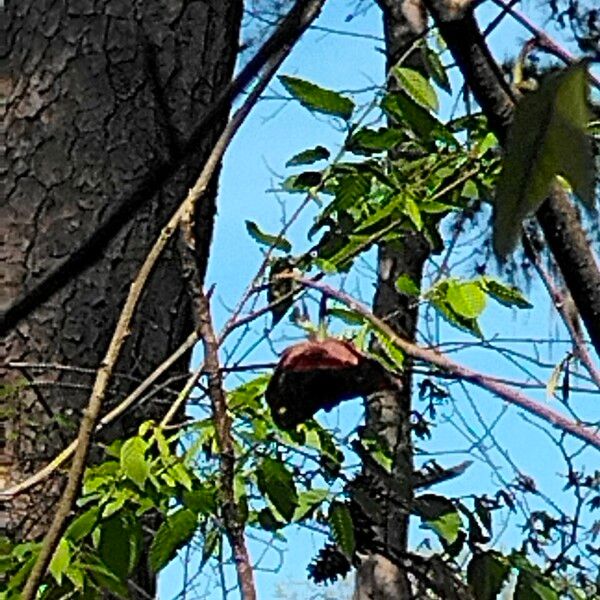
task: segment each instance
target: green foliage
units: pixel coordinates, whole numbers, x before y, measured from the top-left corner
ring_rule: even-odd
[[[500,554],[494,551],[475,552],[467,567],[467,581],[471,587],[475,597],[479,600],[495,600],[509,577],[511,568],[510,564],[506,558]]]
[[[257,480],[259,489],[270,501],[281,516],[287,521],[291,521],[293,517],[299,502],[293,474],[281,460],[270,458],[265,458],[258,467],[257,472]]]
[[[567,179],[580,199],[591,206],[594,199],[594,175],[595,169],[591,141],[586,132],[589,119],[587,73],[586,64],[578,63],[545,78],[537,91],[526,95],[518,104],[509,134],[505,159],[495,198],[494,245],[499,256],[505,256],[513,250],[519,239],[523,219],[534,213],[549,193],[556,176],[561,175]]]
[[[251,221],[246,221],[246,228],[251,237],[260,244],[271,247],[271,246],[284,252],[291,252],[291,246],[290,242],[281,236],[272,235],[265,233],[259,228],[257,224]]]
[[[433,494],[424,494],[415,499],[415,506],[414,510],[417,515],[421,517],[423,523],[426,527],[430,528],[447,544],[453,544],[457,539],[463,524],[460,514],[452,501],[445,497]]]
[[[340,549],[349,557],[353,556],[356,545],[353,523],[349,508],[346,504],[339,502],[333,502],[330,507],[328,518],[332,537]]]
[[[198,523],[197,514],[187,508],[182,508],[167,517],[158,530],[152,542],[150,549],[149,558],[151,567],[156,573],[166,566],[175,555],[176,551],[190,541],[194,534]]]
[[[422,106],[435,112],[439,109],[439,105],[437,95],[434,89],[426,78],[416,70],[399,66],[392,68],[392,73],[399,86],[409,97]]]
[[[323,88],[313,83],[295,77],[287,76],[280,76],[279,79],[287,91],[304,106],[310,110],[339,117],[348,120],[352,115],[354,108],[354,104],[352,100],[338,93]]]
[[[301,152],[295,155],[286,163],[286,167],[300,165],[309,164],[328,159],[330,155],[329,151],[324,147],[319,145]]]

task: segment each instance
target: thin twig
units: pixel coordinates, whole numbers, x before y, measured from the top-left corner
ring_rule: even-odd
[[[232,549],[241,595],[244,600],[256,600],[256,595],[253,572],[245,540],[243,523],[239,517],[239,508],[235,500],[234,485],[236,459],[232,431],[232,421],[227,408],[227,397],[224,388],[218,353],[219,344],[211,318],[209,302],[205,294],[201,293],[197,299],[199,324],[198,328],[203,342],[206,369],[208,373],[208,390],[211,401],[220,456],[220,475],[222,499],[222,508],[226,534]]]
[[[343,303],[363,317],[387,336],[401,350],[410,357],[436,366],[448,372],[452,373],[457,377],[485,389],[506,401],[519,407],[600,450],[600,434],[584,424],[574,422],[558,412],[533,400],[524,394],[485,375],[453,361],[444,355],[433,350],[424,348],[406,340],[395,333],[393,329],[383,321],[375,316],[368,308],[347,294],[326,284],[303,277],[292,277],[304,286],[315,289]]]

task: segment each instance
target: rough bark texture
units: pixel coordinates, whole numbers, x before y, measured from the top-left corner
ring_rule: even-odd
[[[409,511],[413,496],[412,474],[413,470],[413,450],[410,425],[412,382],[411,370],[408,364],[402,376],[402,391],[377,393],[368,398],[366,417],[366,436],[384,439],[395,457],[392,474],[395,484],[387,492],[387,501],[381,503],[379,514],[373,515],[376,533],[384,547],[384,555],[402,555],[407,549]],[[407,233],[401,245],[383,245],[379,248],[377,288],[373,303],[374,314],[384,319],[402,336],[410,340],[415,340],[418,310],[415,300],[397,292],[395,282],[400,275],[406,275],[419,284],[422,278],[423,268],[430,252],[429,244],[420,233]],[[374,553],[364,559],[358,571],[354,600],[387,600],[391,598],[402,600],[413,597],[407,573],[382,554]],[[423,24],[420,3],[409,0],[402,2],[383,0],[379,2],[383,12],[388,68],[394,65],[410,48],[420,32]],[[403,63],[417,69],[420,63],[419,54],[414,53]],[[367,481],[378,476],[365,465],[364,470]]]
[[[75,1],[17,0],[7,3],[2,18],[1,58],[0,88],[3,129],[0,208],[0,311],[78,247],[116,203],[123,202],[153,170],[183,146],[192,127],[231,77],[236,56],[242,5],[239,0],[201,2],[196,0],[81,0]],[[127,221],[97,259],[0,340],[0,383],[18,383],[35,377],[54,384],[19,388],[1,400],[0,487],[19,481],[47,462],[75,435],[81,409],[88,397],[93,375],[50,367],[40,370],[10,368],[10,360],[96,368],[105,351],[128,287],[151,243],[195,177],[221,126],[217,122],[201,147],[161,189],[152,190],[147,201]],[[176,248],[173,244],[158,266],[148,286],[120,364],[113,392],[113,401],[131,389],[134,381],[145,376],[186,338],[193,325]],[[21,538],[41,533],[61,484],[55,478],[26,497],[0,507],[0,530]],[[206,200],[199,208],[200,267],[203,276],[215,210],[214,200]],[[138,422],[160,414],[169,398],[163,395],[114,426],[111,436],[131,432]],[[140,584],[153,595],[153,578],[141,576]],[[188,364],[182,363],[178,372],[185,372]]]

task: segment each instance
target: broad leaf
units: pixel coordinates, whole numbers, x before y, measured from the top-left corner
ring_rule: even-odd
[[[522,221],[535,212],[550,192],[552,185],[557,185],[555,175],[562,175],[569,181],[578,197],[589,205],[594,203],[594,161],[590,139],[585,130],[589,119],[587,100],[588,91],[586,66],[580,63],[546,77],[537,91],[526,95],[517,105],[513,122],[509,131],[506,154],[496,194],[494,228],[494,248],[499,256],[505,256],[513,250],[519,239]]]
[[[506,306],[514,306],[518,308],[532,308],[532,304],[525,298],[518,288],[506,285],[501,282],[489,277],[483,277],[481,280],[486,293],[500,303]]]
[[[65,533],[65,537],[75,542],[79,541],[86,537],[92,530],[99,520],[100,509],[97,505],[77,517],[69,526]]]
[[[161,525],[152,541],[149,556],[150,565],[154,572],[158,572],[168,564],[175,556],[178,549],[190,541],[194,534],[197,526],[197,517],[193,512],[186,508],[182,508],[168,517],[165,522]]]
[[[462,520],[458,511],[452,502],[445,497],[433,494],[423,494],[415,499],[414,510],[417,515],[420,516],[424,524],[435,531],[439,537],[443,539],[447,544],[451,544],[456,541],[459,532],[462,527]]]
[[[467,319],[477,319],[486,307],[486,296],[479,286],[476,282],[454,282],[449,282],[446,298],[451,308],[458,314]]]
[[[319,145],[313,148],[305,150],[293,156],[286,164],[287,167],[291,166],[309,164],[322,160],[329,159],[330,154],[326,147]]]
[[[437,95],[434,89],[426,78],[422,74],[415,70],[409,68],[397,66],[393,68],[392,72],[399,85],[411,98],[424,107],[437,112],[439,105]]]
[[[298,499],[298,505],[294,514],[294,522],[300,521],[310,516],[323,502],[329,496],[329,491],[325,489],[312,489],[300,493]]]
[[[448,93],[452,93],[451,85],[446,70],[441,61],[437,52],[427,48],[423,54],[424,56],[424,65],[427,72],[434,82],[441,88]]]
[[[408,296],[413,296],[418,297],[420,293],[419,287],[407,274],[401,275],[396,280],[396,289],[403,294],[405,294]]]
[[[62,538],[59,543],[54,553],[48,569],[56,581],[60,585],[62,582],[62,576],[69,565],[71,561],[71,551],[69,543],[66,538]]]
[[[147,442],[137,436],[127,440],[121,448],[120,457],[120,465],[125,475],[139,487],[143,488],[146,480],[149,474],[150,469],[145,457],[145,453],[147,448]]]
[[[467,581],[471,587],[475,598],[478,600],[495,600],[501,591],[503,586],[510,574],[511,567],[508,561],[501,555],[492,551],[478,552],[473,555],[467,568]]]
[[[142,546],[141,522],[127,514],[118,513],[102,523],[98,548],[98,553],[104,564],[118,577],[123,581],[131,573],[137,564]]]
[[[257,478],[259,489],[272,503],[275,508],[286,521],[291,521],[298,504],[298,496],[295,485],[293,475],[281,460],[270,458],[265,458],[259,466],[257,473]]]
[[[354,527],[351,515],[347,505],[339,502],[332,502],[329,512],[329,524],[331,529],[331,533],[334,540],[345,554],[349,557],[353,555],[355,548],[355,543]]]
[[[266,246],[281,250],[284,252],[290,252],[292,248],[290,242],[281,236],[267,234],[260,230],[257,224],[246,219],[246,227],[248,232],[253,239],[259,243]]]
[[[288,92],[304,106],[310,110],[339,117],[348,120],[352,115],[354,108],[354,102],[348,98],[336,92],[321,87],[313,83],[299,78],[288,76],[280,76],[279,79]]]
[[[346,148],[350,151],[356,154],[370,154],[382,152],[390,150],[407,138],[406,135],[399,129],[382,127],[376,130],[366,127],[355,131],[346,143]]]

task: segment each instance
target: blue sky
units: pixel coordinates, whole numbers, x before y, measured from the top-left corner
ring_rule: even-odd
[[[207,282],[216,285],[213,303],[217,324],[223,324],[263,258],[260,249],[246,232],[245,219],[256,221],[265,231],[276,232],[281,226],[283,215],[280,200],[284,200],[288,217],[301,200],[299,195],[282,198],[268,191],[278,186],[281,177],[291,174],[284,167],[286,161],[299,151],[320,144],[335,150],[343,140],[343,133],[335,130],[330,120],[315,117],[298,104],[274,98],[284,92],[276,82],[264,100],[258,104],[230,147],[224,161],[219,194],[219,210]],[[481,436],[486,424],[500,419],[493,432],[501,447],[494,447],[489,438],[483,442],[500,474],[510,480],[514,477],[508,461],[514,460],[523,472],[533,476],[545,493],[559,499],[565,481],[556,477],[556,472],[562,468],[561,457],[544,432],[523,419],[519,413],[481,391],[470,388],[470,399],[453,386],[457,401],[439,409],[445,423],[439,426],[432,440],[418,443],[430,455],[452,449],[455,453],[436,457],[441,464],[452,465],[473,456],[461,417]],[[327,32],[322,29],[308,31],[281,69],[281,74],[296,75],[335,90],[358,90],[382,83],[384,75],[383,41],[380,13],[374,6],[368,11],[353,16],[353,6],[341,0],[329,0],[318,23],[317,27],[366,34],[362,37],[351,37]],[[535,284],[528,292],[535,305],[535,310],[518,312],[491,305],[482,319],[482,329],[487,337],[539,339],[555,336],[566,337],[545,296]],[[292,592],[305,577],[307,564],[322,543],[322,538],[306,532],[285,530],[289,543],[281,566],[278,552],[268,553],[261,565],[277,572],[256,571],[259,597],[264,600],[278,599],[277,585]],[[475,455],[475,464],[459,479],[434,488],[436,492],[454,494],[493,492],[498,487],[488,465]],[[480,370],[500,376],[524,378],[515,365],[495,352],[476,349],[462,351],[455,357]],[[509,20],[492,36],[491,43],[500,59],[517,52],[528,35]],[[552,346],[530,343],[503,343],[499,345],[531,355],[537,352],[551,365],[561,361],[569,345],[556,343]],[[171,598],[178,592],[182,573],[178,560],[161,577],[161,599]],[[289,236],[298,251],[306,247],[305,233],[316,212],[309,210],[294,226]],[[330,416],[331,422],[355,423],[361,414],[360,401],[345,406],[342,413]],[[500,544],[507,548],[519,538],[516,529],[520,523],[518,516],[511,523]],[[443,339],[470,341],[474,339],[440,323]],[[259,348],[248,357],[253,362],[273,360],[269,348]],[[546,369],[532,368],[542,381],[548,381],[552,366]],[[370,301],[372,284],[362,282],[361,289],[364,301]],[[590,468],[598,458],[589,452],[579,459]],[[448,111],[454,100],[440,91],[444,111]],[[251,542],[250,548],[256,560],[262,551],[263,544]],[[543,390],[531,391],[531,396],[554,403]],[[532,506],[545,504],[535,496],[531,501]],[[355,96],[358,102],[369,100],[367,94]],[[207,597],[222,598],[220,591],[216,591]],[[419,539],[421,532],[415,528],[414,539]],[[517,363],[524,364],[524,359],[516,357]],[[505,446],[511,455],[502,454]],[[588,397],[581,402],[595,402]]]

